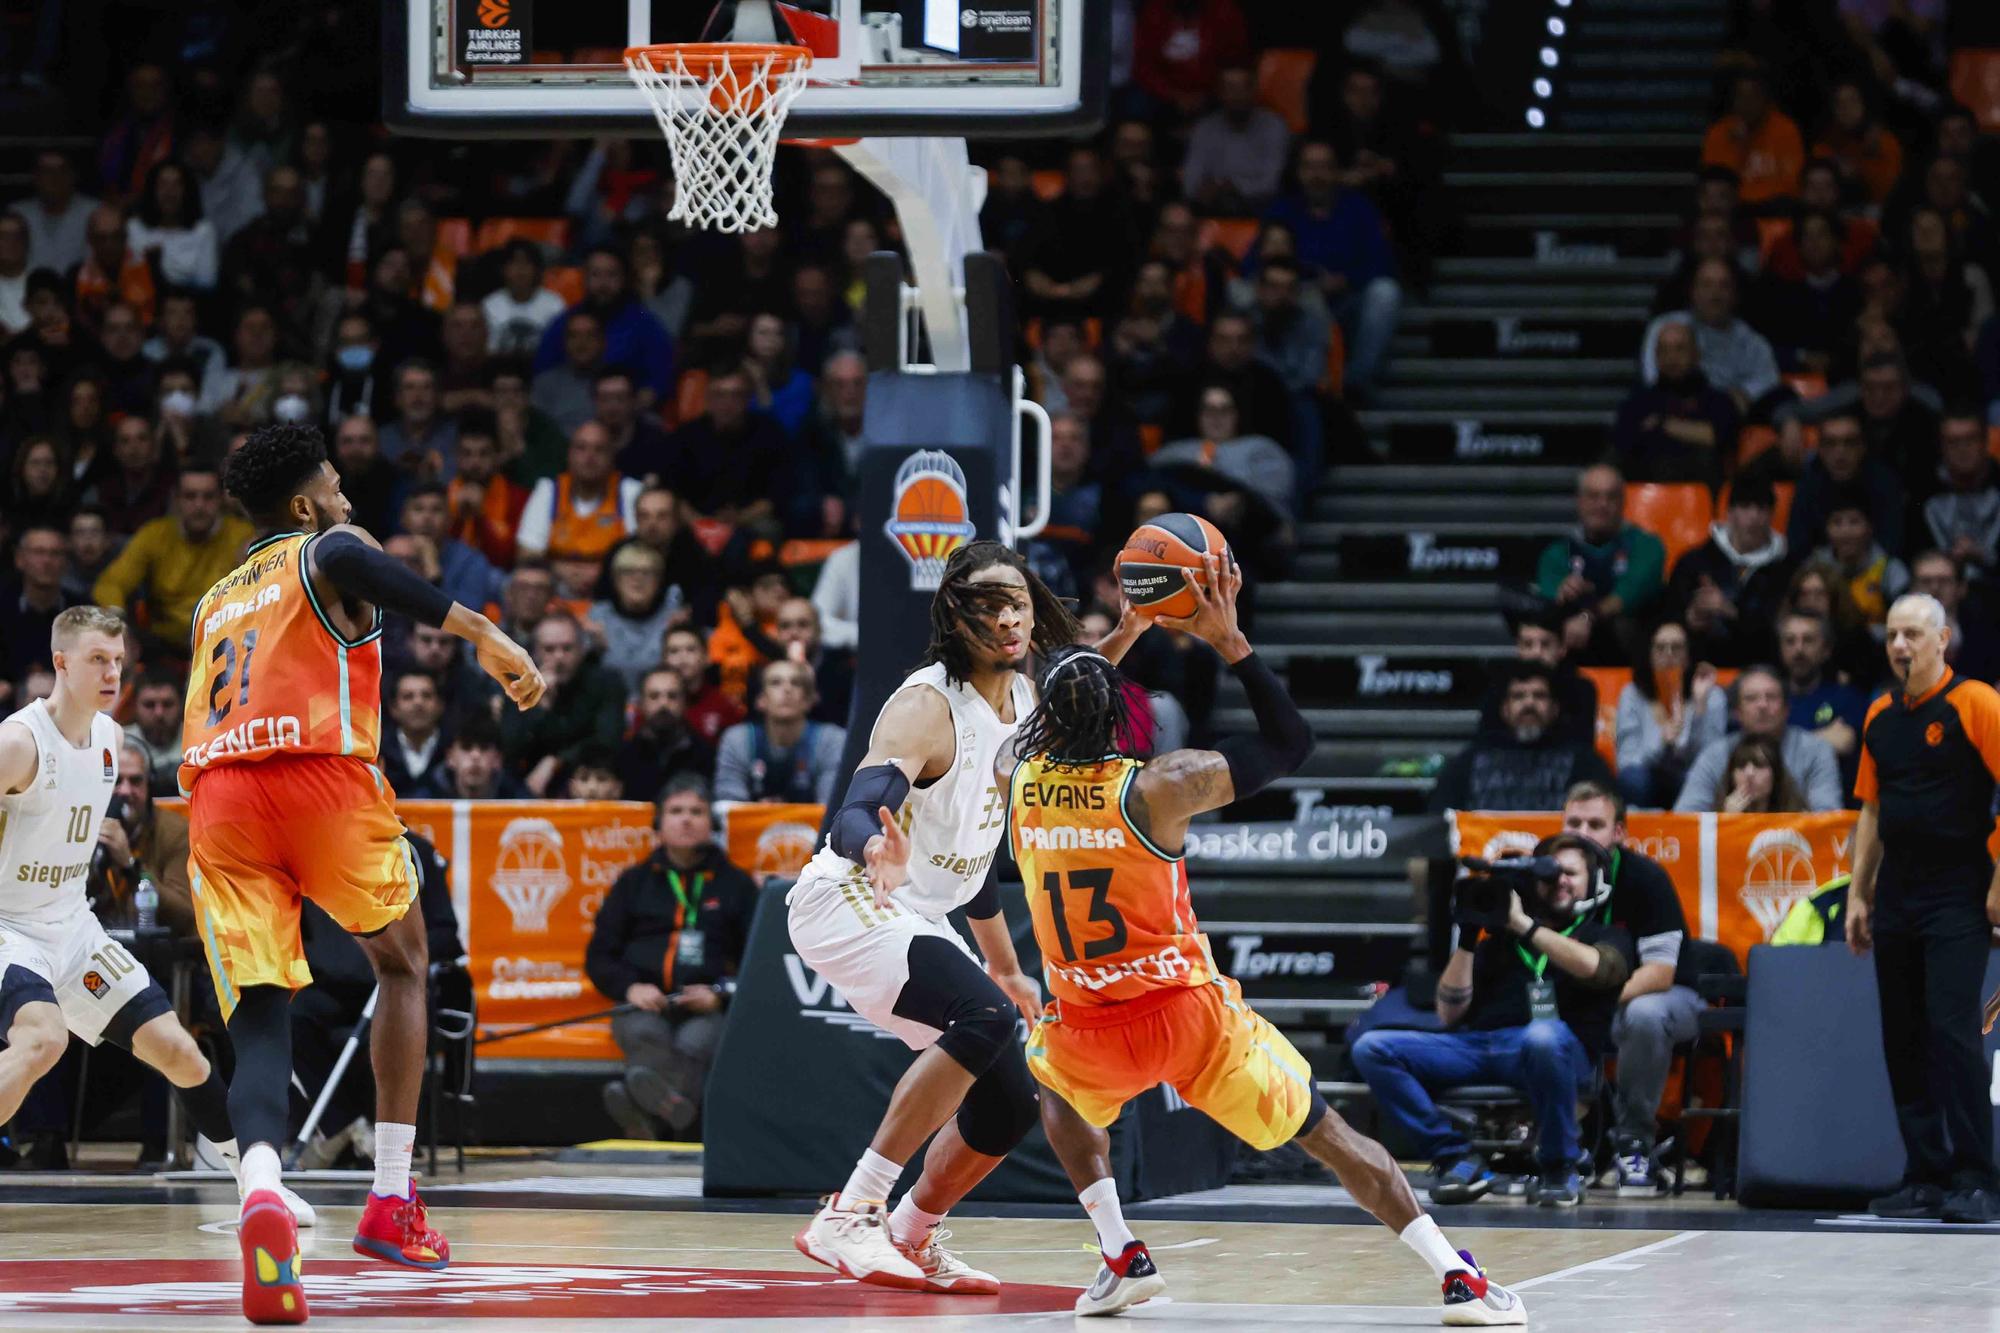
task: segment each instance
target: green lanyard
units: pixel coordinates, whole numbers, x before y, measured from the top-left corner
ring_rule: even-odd
[[[693,895],[692,900],[683,887],[680,873],[669,865],[665,871],[668,882],[681,908],[681,928],[692,925],[698,912],[705,876],[704,872],[695,871]]]
[[[1549,961],[1548,955],[1538,953],[1533,959],[1520,940],[1515,940],[1514,946],[1522,961],[1532,972],[1536,982],[1540,983]],[[1583,923],[1584,918],[1578,918],[1559,933],[1565,937],[1570,937]]]

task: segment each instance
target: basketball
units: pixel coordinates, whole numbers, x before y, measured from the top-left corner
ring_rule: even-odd
[[[1229,546],[1219,530],[1205,518],[1186,513],[1168,513],[1134,530],[1115,559],[1120,584],[1129,603],[1142,617],[1182,617],[1194,614],[1198,604],[1192,585],[1206,582],[1204,557],[1211,554],[1230,560]]]

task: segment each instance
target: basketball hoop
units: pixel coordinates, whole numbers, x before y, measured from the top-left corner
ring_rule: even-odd
[[[771,182],[775,153],[789,109],[806,85],[813,52],[801,45],[723,42],[638,46],[625,50],[625,68],[648,101],[669,146],[677,190],[668,219],[722,232],[743,232],[777,225]]]

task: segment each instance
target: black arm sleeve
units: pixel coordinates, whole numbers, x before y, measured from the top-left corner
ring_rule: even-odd
[[[868,840],[882,830],[877,809],[885,807],[899,811],[910,789],[909,779],[896,764],[880,764],[856,771],[829,829],[829,844],[836,853],[859,865]]]
[[[1261,790],[1277,778],[1290,775],[1303,765],[1312,748],[1312,736],[1304,718],[1282,684],[1254,652],[1231,667],[1244,689],[1260,728],[1257,737],[1230,737],[1216,746],[1227,762],[1235,794],[1239,799]]]
[[[390,612],[402,613],[419,623],[435,628],[442,627],[454,600],[395,559],[371,547],[351,532],[336,532],[313,542],[313,558],[317,567],[338,590]]]
[[[998,889],[999,863],[997,858],[990,865],[985,881],[978,893],[965,904],[965,911],[970,919],[987,920],[999,915],[1002,909]]]

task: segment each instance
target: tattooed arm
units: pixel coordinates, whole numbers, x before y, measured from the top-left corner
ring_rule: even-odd
[[[1127,814],[1136,829],[1160,850],[1174,855],[1181,849],[1189,820],[1195,815],[1229,805],[1236,797],[1227,757],[1217,751],[1185,749],[1173,751],[1147,764],[1133,781],[1126,804]]]

